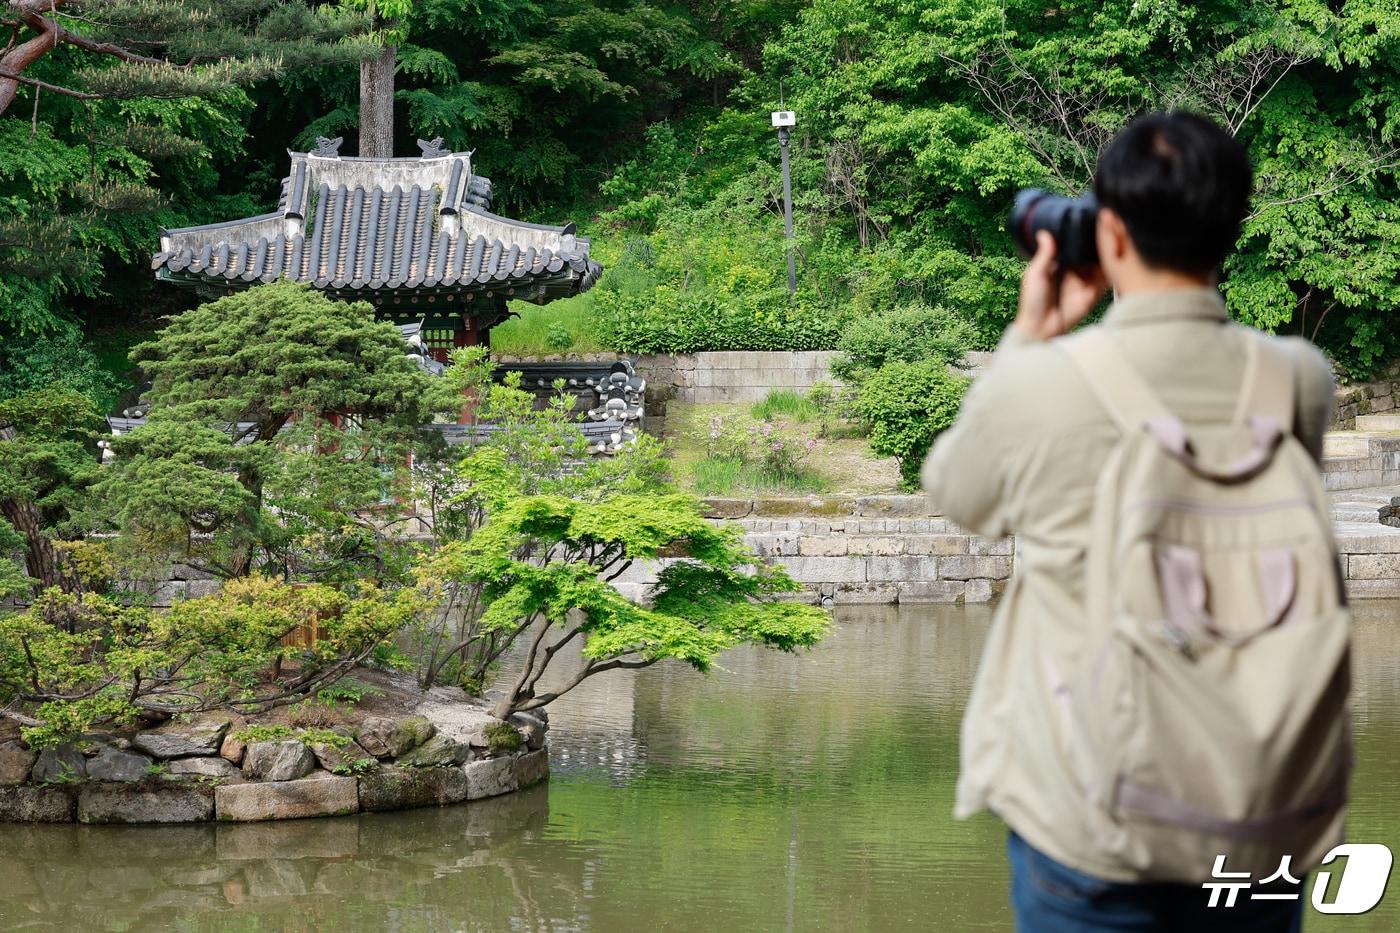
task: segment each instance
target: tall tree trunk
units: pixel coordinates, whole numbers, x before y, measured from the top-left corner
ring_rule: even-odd
[[[360,93],[359,152],[360,157],[389,158],[393,156],[393,106],[395,83],[396,47],[391,45],[385,47],[377,57],[362,62],[360,66]]]
[[[34,503],[13,499],[0,501],[0,512],[11,525],[26,538],[26,568],[30,577],[37,581],[42,588],[63,587],[64,583],[53,543],[43,532],[41,517]]]

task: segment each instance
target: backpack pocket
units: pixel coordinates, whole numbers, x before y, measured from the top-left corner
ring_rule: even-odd
[[[1159,621],[1123,615],[1109,639],[1098,680],[1097,801],[1132,844],[1131,861],[1175,879],[1208,874],[1215,853],[1263,865],[1285,854],[1294,855],[1296,868],[1323,827],[1339,813],[1345,802],[1351,750],[1347,722],[1349,616],[1341,609],[1325,616],[1304,617],[1240,638],[1198,638],[1185,648]]]

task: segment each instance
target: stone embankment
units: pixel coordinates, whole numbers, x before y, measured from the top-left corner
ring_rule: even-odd
[[[454,687],[430,690],[412,715],[367,715],[329,730],[271,730],[239,727],[231,717],[206,714],[188,723],[172,721],[158,727],[124,734],[94,734],[77,743],[32,750],[16,737],[0,743],[0,822],[152,823],[245,822],[317,817],[452,804],[501,795],[538,783],[548,777],[547,718],[543,713],[515,714],[508,725],[495,719]]]
[[[1002,591],[1013,566],[1014,542],[1010,539],[989,539],[965,533],[930,509],[926,497],[893,495],[851,496],[834,495],[803,498],[715,498],[704,500],[709,519],[735,523],[744,530],[745,540],[759,555],[785,567],[812,601],[831,604],[879,603],[986,602]],[[640,598],[666,560],[648,564],[634,564],[616,583],[623,592]]]
[[[1012,538],[990,539],[966,533],[935,512],[921,495],[706,499],[708,518],[735,522],[744,530],[746,542],[759,554],[785,566],[811,600],[830,604],[873,603],[986,602],[1001,592],[1012,571],[1015,544]],[[1356,598],[1400,598],[1400,490],[1400,486],[1333,493],[1332,509],[1349,593]],[[655,579],[656,566],[633,568],[619,581],[639,594]]]

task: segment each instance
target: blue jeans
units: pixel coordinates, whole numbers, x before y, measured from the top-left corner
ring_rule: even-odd
[[[1007,844],[1011,871],[1011,898],[1018,933],[1097,933],[1104,930],[1131,933],[1297,933],[1301,930],[1305,895],[1300,884],[1298,900],[1252,900],[1248,891],[1240,891],[1233,907],[1207,907],[1210,892],[1198,884],[1113,882],[1093,877],[1059,863],[1035,849],[1013,832]],[[1269,891],[1294,890],[1270,884]]]

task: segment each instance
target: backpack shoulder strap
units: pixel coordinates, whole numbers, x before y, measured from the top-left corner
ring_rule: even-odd
[[[1124,434],[1131,434],[1140,430],[1146,423],[1178,420],[1125,358],[1108,333],[1099,326],[1057,340],[1056,344],[1065,352]]]
[[[1251,418],[1266,419],[1276,422],[1283,433],[1291,433],[1294,425],[1296,387],[1292,354],[1287,345],[1264,334],[1250,330],[1243,330],[1246,351],[1245,372],[1232,423],[1244,425]]]

